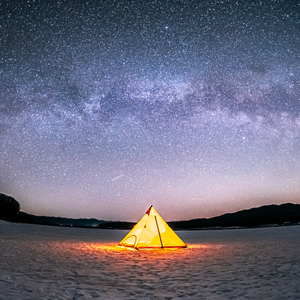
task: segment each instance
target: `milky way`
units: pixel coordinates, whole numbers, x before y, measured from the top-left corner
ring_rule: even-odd
[[[300,203],[300,1],[101,1],[36,1],[7,1],[1,6],[0,89],[0,192],[11,195],[19,201],[23,211],[36,214],[132,221],[137,220],[152,203],[167,220],[207,217],[265,204],[289,202]]]

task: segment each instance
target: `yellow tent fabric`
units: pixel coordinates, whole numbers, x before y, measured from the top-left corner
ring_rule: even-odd
[[[186,245],[176,234],[168,225],[159,214],[152,205],[141,219],[119,244],[120,246],[131,247],[138,249],[145,248],[185,248]]]

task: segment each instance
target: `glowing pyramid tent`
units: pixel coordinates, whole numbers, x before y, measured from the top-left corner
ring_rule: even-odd
[[[137,249],[144,248],[183,248],[187,246],[176,234],[168,225],[158,213],[152,205],[141,219],[119,244],[121,246],[132,247]]]

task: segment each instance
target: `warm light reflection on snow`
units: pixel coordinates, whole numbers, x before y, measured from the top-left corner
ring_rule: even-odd
[[[187,248],[142,248],[138,250],[134,248],[129,247],[125,247],[117,245],[104,244],[92,243],[79,243],[78,246],[78,250],[83,251],[103,251],[122,252],[126,252],[130,251],[139,252],[139,251],[163,254],[168,253],[178,253],[189,250],[196,249],[207,249],[210,247],[207,245],[196,244],[192,245],[188,245]]]
[[[138,250],[134,248],[121,246],[117,245],[111,246],[111,245],[91,244],[87,244],[89,245],[85,245],[85,249],[87,249],[93,251],[105,251],[103,250],[110,251],[114,251],[118,252],[125,251],[143,251],[161,253],[168,253],[177,252],[181,250],[185,250],[189,249],[194,248],[194,245],[189,246],[186,248],[142,248]],[[207,246],[203,246],[204,248]]]
[[[185,260],[186,263],[194,258],[213,257],[219,256],[222,252],[222,256],[230,255],[230,251],[228,251],[228,247],[226,247],[227,250],[223,249],[222,245],[196,244],[190,244],[185,248],[153,248],[137,250],[133,248],[120,246],[118,244],[112,243],[76,242],[53,242],[48,245],[51,249],[52,254],[60,257],[67,256],[71,258],[77,259],[80,257],[85,258],[90,257],[102,260],[104,256],[112,260],[122,256],[126,260],[123,262],[128,265],[132,263],[139,263],[139,260],[147,259],[151,261],[151,259],[176,261]]]
[[[158,248],[140,249],[138,250],[134,248],[120,246],[116,244],[87,243],[79,243],[81,242],[72,244],[66,243],[63,247],[61,244],[60,248],[63,248],[63,251],[75,256],[82,255],[82,256],[91,255],[101,255],[106,254],[112,257],[116,257],[120,255],[127,257],[127,256],[137,261],[141,258],[145,258],[170,259],[170,260],[175,259],[184,259],[195,256],[215,256],[219,251],[222,247],[221,245],[215,245],[193,244],[188,245],[187,248]]]

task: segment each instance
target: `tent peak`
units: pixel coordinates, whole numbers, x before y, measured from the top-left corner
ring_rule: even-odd
[[[153,206],[152,204],[146,212],[146,214],[148,214],[149,216],[150,211]]]

